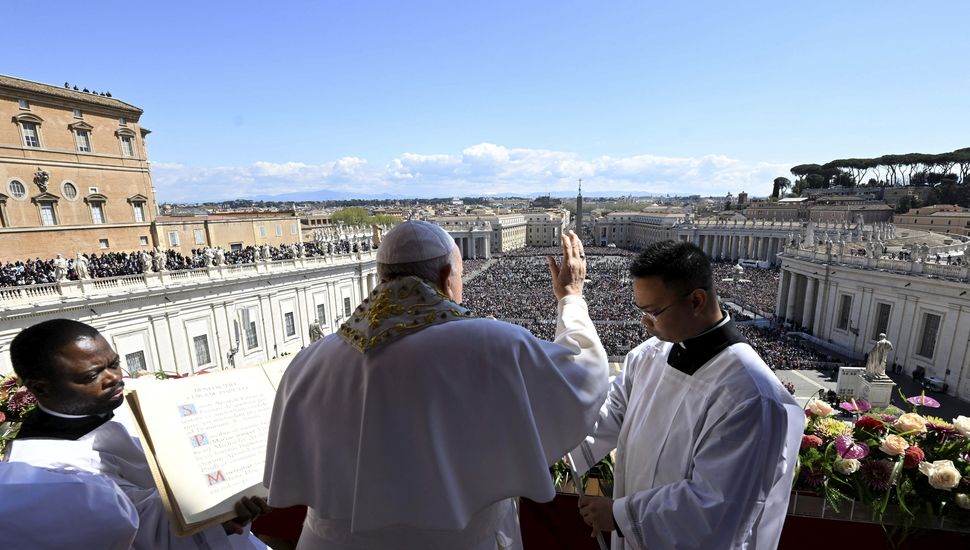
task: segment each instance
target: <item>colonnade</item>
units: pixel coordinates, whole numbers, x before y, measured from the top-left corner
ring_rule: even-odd
[[[490,242],[490,234],[481,235],[477,235],[473,233],[467,233],[466,236],[453,232],[449,232],[454,239],[462,255],[463,259],[491,259]]]
[[[785,320],[793,324],[801,326],[804,331],[817,335],[821,333],[824,323],[822,307],[825,299],[823,295],[824,288],[822,278],[817,276],[798,273],[783,269],[780,276],[776,308],[776,314],[781,322]]]
[[[728,234],[722,233],[716,234],[696,233],[693,240],[709,257],[736,260],[743,259],[764,260],[768,261],[773,265],[777,265],[778,261],[776,257],[782,250],[785,244],[785,238],[773,236],[760,236],[740,234]]]

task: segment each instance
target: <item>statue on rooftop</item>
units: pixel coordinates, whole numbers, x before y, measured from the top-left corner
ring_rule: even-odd
[[[68,264],[67,260],[63,258],[61,254],[57,254],[55,259],[53,260],[54,272],[54,277],[56,282],[60,282],[66,279],[68,271]]]
[[[77,253],[74,263],[75,271],[79,279],[83,280],[91,277],[88,270],[88,259],[82,253]]]

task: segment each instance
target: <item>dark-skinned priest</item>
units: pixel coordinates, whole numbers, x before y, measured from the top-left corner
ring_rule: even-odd
[[[12,342],[10,352],[14,370],[25,385],[37,398],[38,408],[26,417],[10,448],[9,461],[44,467],[70,468],[102,476],[116,484],[133,505],[138,517],[136,533],[131,547],[135,549],[182,550],[205,548],[213,550],[248,550],[267,547],[243,528],[255,516],[270,511],[264,500],[245,497],[235,504],[236,519],[187,537],[178,537],[172,528],[140,442],[129,430],[130,418],[124,423],[114,413],[123,403],[124,382],[119,357],[98,330],[84,323],[67,319],[53,319],[32,326],[20,332]],[[34,547],[24,541],[7,541],[13,549]],[[108,543],[77,546],[88,548],[109,548]],[[50,506],[58,506],[58,502],[52,498]],[[60,530],[71,526],[51,526]]]
[[[276,398],[270,429],[264,484],[269,487],[269,503],[276,508],[300,504],[309,506],[298,549],[471,549],[521,548],[515,496],[546,502],[555,496],[548,467],[581,441],[592,429],[607,389],[607,358],[589,316],[582,293],[586,267],[582,244],[574,234],[562,235],[562,262],[549,258],[558,317],[555,342],[541,341],[519,326],[479,317],[462,306],[462,259],[454,240],[439,225],[411,220],[391,228],[377,252],[379,284],[337,331],[298,354],[285,373]]]
[[[649,245],[631,264],[633,302],[652,337],[626,354],[622,375],[614,380],[594,433],[570,455],[580,473],[616,448],[614,498],[588,497],[580,500],[580,514],[595,531],[613,531],[612,550],[668,548],[707,550],[711,549],[776,549],[784,521],[805,418],[801,408],[735,327],[733,320],[718,304],[709,260],[701,249],[689,242],[663,241]]]

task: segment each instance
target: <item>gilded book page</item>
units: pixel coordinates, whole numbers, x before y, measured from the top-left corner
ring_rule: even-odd
[[[233,510],[234,503],[242,496],[266,496],[267,492],[262,483],[268,427],[275,394],[275,390],[262,369],[240,369],[184,378],[152,382],[136,392],[142,420],[151,438],[157,463],[186,524],[195,523]]]

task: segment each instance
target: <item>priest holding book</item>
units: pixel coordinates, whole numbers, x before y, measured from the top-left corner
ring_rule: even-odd
[[[124,401],[120,358],[96,329],[83,323],[66,319],[55,319],[34,325],[22,331],[12,341],[10,353],[15,372],[37,399],[39,407],[25,419],[15,440],[11,443],[9,461],[26,463],[38,466],[68,467],[105,476],[117,485],[134,506],[138,516],[138,526],[132,549],[242,549],[267,548],[259,540],[245,531],[245,525],[253,518],[269,510],[261,498],[243,498],[234,506],[238,518],[188,537],[178,538],[172,529],[140,442],[114,416],[114,412]],[[15,547],[27,547],[14,541],[6,540]]]
[[[376,258],[380,283],[337,332],[301,351],[285,372],[276,397],[269,436],[265,474],[271,506],[309,506],[298,549],[381,549],[401,548],[487,550],[522,547],[514,496],[547,502],[555,495],[548,468],[591,431],[607,390],[607,358],[589,316],[582,293],[586,267],[582,244],[576,235],[562,236],[562,263],[549,258],[558,317],[555,342],[541,341],[519,326],[479,317],[462,306],[462,260],[454,240],[440,227],[420,220],[397,224],[383,239]]]

